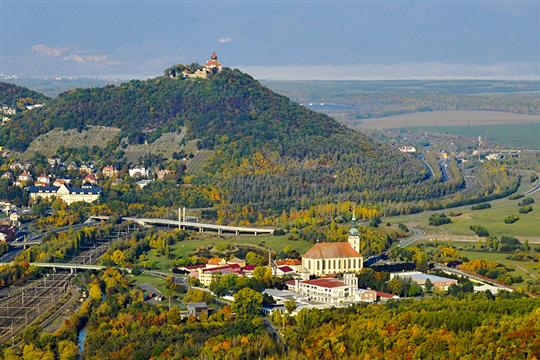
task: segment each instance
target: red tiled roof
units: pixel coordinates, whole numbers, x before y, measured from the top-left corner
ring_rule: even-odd
[[[208,260],[208,264],[213,265],[219,265],[224,262],[226,261],[222,258],[216,257],[218,258],[212,258]]]
[[[277,260],[275,261],[276,265],[281,266],[298,266],[302,264],[301,260],[297,259],[283,259],[281,260]]]
[[[291,285],[295,285],[295,280],[289,280],[284,284]]]
[[[242,270],[246,271],[250,271],[254,270],[256,266],[254,265],[247,265],[243,267]]]
[[[388,293],[377,291],[377,296],[384,298],[390,299],[396,296],[396,295]]]
[[[202,271],[206,273],[209,272],[222,272],[226,271],[233,272],[240,272],[241,268],[238,264],[231,264],[227,265],[210,268],[207,268]]]
[[[322,287],[328,288],[332,288],[344,286],[344,282],[340,280],[335,278],[319,278],[321,279],[306,280],[302,281],[303,284],[307,284]]]
[[[340,258],[345,258],[360,257],[361,255],[352,247],[350,243],[346,242],[336,242],[332,243],[319,243],[315,244],[312,248],[305,253],[303,257],[313,259]]]
[[[288,266],[282,266],[277,268],[280,270],[281,270],[281,271],[286,273],[287,272],[293,272],[294,270]]]

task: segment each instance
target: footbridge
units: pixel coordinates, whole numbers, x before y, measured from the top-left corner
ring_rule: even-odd
[[[171,226],[183,229],[189,229],[196,230],[200,232],[211,231],[219,233],[217,234],[227,233],[239,235],[240,234],[252,234],[256,235],[263,234],[273,234],[274,228],[242,227],[244,226],[232,226],[204,223],[185,221],[166,219],[142,218],[130,217],[123,217],[121,221],[129,221],[134,222],[143,226]],[[109,220],[109,216],[90,216],[94,220],[105,221]]]

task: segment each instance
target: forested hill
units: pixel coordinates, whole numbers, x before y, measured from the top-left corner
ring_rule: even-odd
[[[41,103],[47,101],[49,98],[42,94],[10,83],[0,82],[0,106],[7,106],[15,108],[17,105],[17,101],[21,99],[26,99],[26,101],[36,103]]]
[[[328,116],[311,111],[268,89],[248,75],[237,70],[226,69],[208,79],[172,79],[160,77],[144,81],[131,81],[118,86],[71,90],[50,101],[45,107],[21,114],[9,125],[0,129],[0,145],[23,151],[35,137],[56,127],[81,129],[88,125],[103,125],[119,127],[131,142],[152,141],[162,133],[186,127],[191,138],[200,140],[200,147],[215,150],[213,160],[207,171],[197,176],[193,181],[217,187],[227,202],[240,205],[249,204],[278,210],[293,207],[304,207],[313,203],[325,203],[343,200],[363,201],[408,200],[433,198],[451,191],[442,184],[435,184],[425,180],[428,172],[417,159],[404,156],[340,124]]]

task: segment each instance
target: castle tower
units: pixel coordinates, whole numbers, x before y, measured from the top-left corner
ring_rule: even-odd
[[[211,55],[209,60],[206,63],[204,67],[206,70],[212,73],[216,73],[222,71],[222,67],[221,63],[218,61],[218,57],[214,50]]]
[[[353,210],[352,224],[351,227],[349,231],[348,241],[355,250],[359,253],[360,253],[360,232],[356,227],[356,218]]]

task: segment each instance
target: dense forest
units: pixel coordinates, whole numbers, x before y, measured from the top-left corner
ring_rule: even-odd
[[[356,359],[360,358],[409,359],[457,359],[464,358],[487,359],[535,359],[538,355],[539,300],[504,292],[496,297],[487,293],[447,295],[420,300],[391,301],[384,305],[359,304],[348,308],[321,310],[302,310],[294,318],[287,313],[271,317],[275,327],[281,328],[279,342],[268,333],[269,323],[260,316],[258,310],[265,300],[261,294],[249,288],[241,289],[232,305],[211,305],[216,308],[207,316],[183,318],[179,309],[143,301],[143,292],[135,288],[117,270],[109,269],[99,275],[87,279],[90,298],[84,302],[79,312],[66,321],[54,334],[40,332],[38,328],[30,328],[16,347],[2,350],[5,359],[76,359],[78,355],[77,334],[84,326],[86,330],[83,358],[88,359],[256,359]],[[206,293],[190,289],[186,295],[186,301],[211,301]]]
[[[18,105],[18,100],[23,99],[31,99],[35,103],[41,103],[50,99],[44,95],[34,91],[27,89],[27,88],[8,83],[0,82],[0,106],[8,106],[14,108]]]
[[[144,81],[135,80],[118,86],[72,90],[62,94],[44,107],[18,115],[11,124],[0,129],[0,144],[22,151],[37,136],[57,127],[83,129],[89,125],[103,125],[121,128],[124,136],[132,143],[151,142],[163,133],[187,127],[189,138],[198,139],[200,148],[215,150],[208,166],[191,180],[194,185],[217,186],[225,203],[235,206],[249,205],[259,208],[272,209],[277,212],[294,207],[303,208],[315,203],[319,204],[349,200],[359,202],[412,201],[440,197],[456,191],[456,186],[449,186],[429,178],[429,172],[418,159],[404,156],[340,124],[328,116],[311,111],[269,90],[251,77],[237,70],[225,69],[208,80],[194,79],[179,80],[161,77]]]

